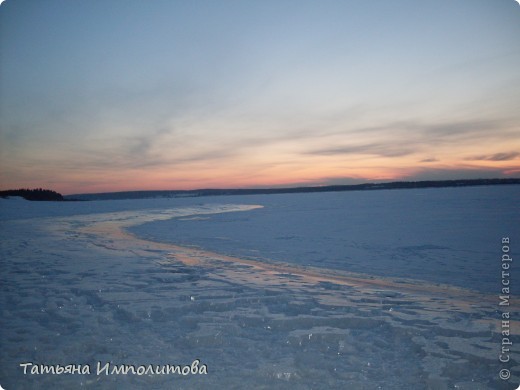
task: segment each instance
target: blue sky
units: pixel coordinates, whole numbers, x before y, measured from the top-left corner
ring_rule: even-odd
[[[520,6],[514,0],[406,1],[164,1],[106,0],[102,1],[6,0],[0,8],[0,187],[47,187],[67,193],[125,190],[311,185],[373,181],[520,176]]]

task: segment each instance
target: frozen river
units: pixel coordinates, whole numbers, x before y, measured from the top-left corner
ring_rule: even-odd
[[[71,388],[191,389],[210,388],[235,389],[513,389],[520,382],[519,317],[513,262],[511,306],[499,306],[502,238],[509,236],[512,256],[518,252],[520,212],[518,202],[520,186],[445,189],[116,201],[49,203],[1,200],[1,306],[0,384],[4,389]],[[499,361],[505,310],[510,314],[508,341],[513,342],[507,363]],[[76,365],[90,374],[35,374],[42,367]],[[194,363],[206,371],[193,373],[152,373],[148,367],[180,366],[192,368]],[[96,372],[107,365],[147,370],[145,375]],[[512,374],[507,381],[498,377],[502,369]]]
[[[158,241],[198,247],[235,256],[270,261],[278,261],[375,275],[418,279],[470,288],[484,292],[497,292],[497,257],[500,251],[501,237],[520,237],[520,187],[510,187],[491,187],[351,192],[254,196],[239,199],[250,204],[259,204],[264,207],[247,213],[228,213],[196,218],[180,218],[147,223],[129,229],[139,236]]]

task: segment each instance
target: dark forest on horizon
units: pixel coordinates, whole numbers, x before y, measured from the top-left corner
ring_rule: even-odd
[[[206,196],[240,195],[280,194],[349,191],[404,189],[435,188],[481,186],[496,185],[507,185],[520,184],[520,178],[509,178],[505,179],[472,179],[450,180],[420,181],[404,181],[384,183],[368,183],[353,185],[337,185],[306,187],[298,187],[251,189],[210,189],[188,190],[165,190],[131,191],[100,193],[68,195],[64,196],[57,192],[46,189],[21,189],[0,191],[0,197],[4,198],[13,196],[17,196],[32,201],[76,201],[157,198],[197,197]]]
[[[9,197],[21,197],[27,200],[36,201],[64,201],[63,196],[59,193],[51,190],[39,188],[37,189],[24,189],[10,190],[0,191],[0,197],[4,198]]]

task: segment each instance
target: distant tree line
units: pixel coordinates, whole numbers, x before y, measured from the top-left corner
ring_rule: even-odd
[[[0,191],[0,197],[4,198],[14,196],[22,197],[27,200],[34,201],[63,201],[64,199],[62,195],[54,191],[40,188],[36,189],[24,189],[10,190]]]
[[[461,187],[478,186],[501,185],[520,185],[520,178],[504,178],[502,179],[475,179],[416,181],[404,182],[368,183],[352,185],[335,185],[312,187],[276,188],[250,189],[210,189],[188,190],[134,191],[106,193],[86,194],[68,195],[64,200],[99,200],[122,199],[163,198],[194,197],[206,196],[235,195],[274,194],[326,192],[341,191],[383,190],[396,189],[438,188],[447,187]]]

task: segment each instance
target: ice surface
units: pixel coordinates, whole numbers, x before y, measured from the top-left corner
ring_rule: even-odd
[[[511,300],[513,353],[507,365],[498,361],[501,308],[498,304],[500,238],[505,234],[518,243],[518,187],[486,188],[175,199],[55,203],[0,200],[1,264],[1,352],[0,384],[7,390],[28,388],[183,389],[217,388],[228,389],[441,389],[445,388],[510,389],[520,382],[518,301]],[[170,375],[24,375],[19,363],[58,364],[89,364],[94,368],[97,361],[139,365],[189,364],[196,358],[208,366],[208,374],[188,376]],[[480,280],[472,290],[457,287],[457,280],[469,273]],[[511,369],[511,381],[500,381],[498,373],[501,368]],[[432,278],[413,264],[420,261],[441,279]],[[465,272],[459,272],[450,259],[456,258]],[[471,273],[474,260],[479,271]],[[137,237],[124,232],[129,228]]]
[[[247,258],[278,261],[385,276],[419,279],[437,283],[445,283],[492,293],[497,291],[497,254],[500,250],[500,239],[507,236],[520,237],[520,191],[518,186],[510,187],[485,187],[412,190],[408,191],[344,192],[321,194],[273,195],[247,198],[248,203],[260,204],[265,207],[246,213],[215,214],[204,219],[180,218],[134,226],[129,230],[140,236],[157,241],[195,246],[216,252]]]

